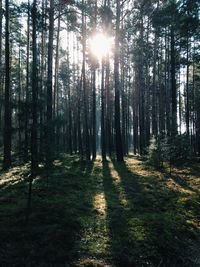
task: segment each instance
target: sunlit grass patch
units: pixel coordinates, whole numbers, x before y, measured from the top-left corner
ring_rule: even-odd
[[[25,176],[29,170],[30,165],[28,164],[24,164],[26,165],[18,166],[14,167],[9,169],[8,171],[4,172],[0,175],[0,187],[8,185],[14,185],[21,181],[25,178]]]
[[[118,197],[120,202],[123,206],[128,206],[129,202],[125,191],[122,184],[122,178],[120,173],[116,170],[112,161],[109,161],[108,164],[108,166],[110,170],[110,174],[112,178],[112,181],[115,186],[117,191],[118,191],[119,195]],[[126,173],[123,174],[126,175]]]
[[[112,162],[110,160],[108,165],[110,169],[111,175],[113,179],[113,182],[117,185],[121,183],[121,178],[117,171],[115,170]]]
[[[60,160],[54,160],[53,164],[55,165],[53,166],[61,166],[62,165],[62,161]]]
[[[76,262],[75,262],[73,266],[76,267],[110,267],[114,265],[109,265],[105,262],[104,261],[92,258],[83,258],[81,259]]]
[[[158,171],[152,168],[148,165],[148,167],[142,160],[137,158],[134,158],[130,157],[132,158],[127,158],[126,165],[127,163],[127,167],[131,170],[134,170],[134,173],[143,177],[156,176],[162,178],[162,174]]]
[[[105,218],[106,214],[106,205],[104,193],[103,192],[101,193],[97,193],[94,198],[94,203],[93,201],[94,208],[101,217]]]
[[[167,187],[176,192],[180,192],[185,193],[191,195],[195,193],[190,189],[188,188],[185,188],[178,183],[173,179],[172,178],[168,178],[166,181],[166,183]]]

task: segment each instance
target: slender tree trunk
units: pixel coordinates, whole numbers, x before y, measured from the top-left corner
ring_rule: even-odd
[[[158,45],[158,39],[157,28],[155,34],[154,47],[154,51],[153,68],[153,78],[152,95],[152,134],[155,136],[157,136],[158,129],[157,124],[157,86],[156,79],[157,63]]]
[[[171,83],[172,101],[172,120],[171,135],[174,136],[177,134],[177,97],[176,80],[176,73],[175,56],[175,43],[174,30],[174,26],[171,26]]]
[[[187,43],[186,60],[187,64],[186,69],[187,67],[186,74],[186,112],[185,116],[186,120],[186,132],[189,137],[190,132],[189,127],[190,120],[189,122],[189,118],[190,116],[189,99],[189,39],[187,35]]]
[[[119,161],[123,161],[123,157],[122,138],[121,134],[120,115],[120,88],[119,69],[119,64],[120,48],[119,44],[120,18],[120,0],[117,0],[116,15],[116,22],[115,41],[115,46],[114,65],[114,70],[115,90],[115,138],[116,152],[117,160]]]
[[[38,166],[38,157],[37,136],[37,96],[38,92],[37,75],[37,52],[36,35],[36,31],[37,9],[37,0],[34,0],[31,10],[32,22],[32,59],[33,57],[32,64],[32,78],[31,76],[32,84],[32,96],[31,111],[32,115],[31,136],[31,174],[29,178],[29,187],[27,205],[26,216],[26,220],[28,221],[31,210],[32,190],[32,184],[33,180],[36,175]]]
[[[102,67],[101,84],[101,146],[102,160],[104,161],[106,158],[106,153],[105,132],[105,78],[104,80],[105,74],[105,63],[103,58],[102,60]]]
[[[38,123],[37,108],[37,103],[38,92],[37,71],[37,57],[36,30],[37,11],[36,6],[37,6],[37,2],[38,1],[34,0],[32,8],[32,25],[33,29],[32,30],[32,51],[33,51],[32,55],[33,59],[32,64],[32,108],[31,106],[32,114],[31,137],[31,166],[32,176],[34,176],[37,170],[38,164],[38,153],[37,132]]]
[[[106,134],[107,146],[106,144],[108,154],[111,158],[112,146],[112,139],[111,126],[112,114],[111,103],[110,80],[110,70],[109,53],[106,58],[105,66],[106,66],[105,86],[106,98]]]
[[[42,22],[41,43],[41,55],[40,74],[40,78],[39,97],[40,101],[39,110],[39,120],[40,124],[39,133],[39,154],[42,159],[45,157],[46,149],[46,136],[45,127],[46,113],[45,115],[46,107],[46,99],[47,93],[46,89],[47,83],[47,32],[45,28],[47,23],[47,15],[48,11],[47,4],[47,0],[42,0]]]
[[[56,101],[58,93],[57,91],[58,89],[58,77],[59,61],[59,47],[60,31],[60,9],[59,7],[58,21],[57,30],[56,45],[55,62],[55,73],[54,90],[53,107],[53,116],[55,120],[56,114],[56,108],[57,110],[56,103],[58,101]]]
[[[59,101],[58,100],[59,96],[58,89],[58,80],[59,62],[59,50],[60,44],[59,46],[60,32],[60,7],[59,5],[58,23],[56,42],[56,46],[55,61],[55,77],[54,84],[53,101],[53,119],[55,122],[57,115],[58,117],[58,109],[59,109],[58,105]],[[57,128],[55,124],[54,126],[54,130],[55,136],[54,134],[55,139],[54,141],[55,147],[55,151],[56,149],[58,153],[59,148],[58,147],[59,138],[58,127]]]
[[[139,99],[139,142],[140,154],[142,154],[144,153],[145,141],[145,117],[144,113],[145,109],[145,97],[144,99],[145,91],[145,83],[144,79],[145,79],[143,71],[143,58],[144,50],[143,46],[144,46],[143,41],[144,35],[143,15],[141,10],[140,34],[140,37],[141,51],[139,60],[138,65],[138,73]]]
[[[166,54],[165,63],[166,61],[165,70],[165,83],[166,101],[166,128],[167,136],[170,136],[171,134],[171,104],[170,106],[171,100],[171,89],[170,72],[170,35],[168,29],[166,29],[166,35],[165,39],[166,45]]]
[[[18,91],[19,89],[18,94],[18,148],[19,154],[22,150],[21,146],[22,144],[22,118],[21,120],[22,114],[22,104],[21,106],[22,98],[22,89],[21,72],[21,47],[19,44],[19,58],[18,65],[19,69],[18,70]]]
[[[133,101],[133,140],[134,154],[136,155],[138,151],[138,101],[137,103],[138,99],[137,97],[137,100]],[[136,98],[136,94],[135,92],[135,96]]]
[[[67,88],[68,92],[67,90],[68,94],[68,127],[69,125],[68,130],[68,140],[69,152],[71,156],[72,154],[72,112],[71,108],[72,110],[71,99],[71,92],[70,83],[68,80],[68,90]],[[69,65],[69,60],[68,63]]]
[[[165,112],[164,108],[165,104],[165,90],[162,77],[162,69],[163,47],[162,43],[161,41],[160,55],[161,53],[160,58],[158,66],[158,78],[159,76],[158,84],[160,89],[159,92],[159,134],[163,137],[164,137],[165,131]]]
[[[28,158],[28,149],[29,135],[28,131],[29,109],[30,100],[29,97],[29,62],[30,44],[30,3],[28,0],[27,14],[28,12],[27,27],[27,39],[26,56],[26,83],[25,100],[25,132],[24,149],[24,157],[26,161]]]
[[[9,29],[10,25],[9,20],[10,22],[9,13],[9,0],[5,0],[5,51],[5,88],[4,117],[4,151],[3,166],[5,169],[10,167],[11,165],[11,117],[10,88],[10,46],[9,42],[10,42],[9,38],[10,36]]]
[[[2,23],[3,15],[2,0],[0,0],[0,134],[2,131],[2,116],[3,100],[3,76],[2,59]],[[2,136],[0,136],[0,147],[2,144]]]
[[[96,135],[97,133],[96,126],[97,128],[96,123],[96,61],[94,58],[92,69],[92,159],[95,160],[96,158]],[[95,7],[94,25],[94,29],[96,32],[97,14],[97,0],[95,0]]]
[[[72,133],[73,141],[72,139],[73,145],[73,151],[76,155],[77,151],[77,111],[76,107],[77,105],[76,88],[75,90],[76,82],[76,78],[78,74],[76,70],[75,59],[75,46],[76,48],[75,41],[75,33],[73,36],[73,76],[72,76],[74,81],[73,90],[76,92],[73,95],[73,103],[75,103],[75,105],[73,105],[72,112],[72,122],[73,126]]]
[[[121,109],[122,131],[121,129],[122,135],[122,140],[123,154],[126,155],[126,101],[125,84],[125,64],[124,59],[125,61],[124,49],[125,49],[122,44],[121,61]]]
[[[82,161],[83,158],[83,147],[82,142],[81,125],[81,103],[80,105],[81,99],[81,91],[82,77],[82,73],[81,75],[80,82],[77,87],[77,96],[78,100],[77,107],[77,122],[78,138],[78,142],[79,154]]]
[[[89,160],[90,160],[90,147],[89,136],[88,117],[87,98],[86,78],[86,20],[85,22],[86,18],[84,8],[84,0],[82,0],[83,7],[82,14],[82,29],[83,47],[83,66],[82,73],[83,77],[82,81],[83,89],[83,95],[84,113],[84,125],[85,143],[85,147],[86,159]]]
[[[93,93],[92,91],[93,97],[93,101],[92,110],[93,108],[92,115],[92,121],[93,129],[92,133],[93,131],[92,140],[92,157],[94,161],[96,158],[96,72],[95,65],[92,73],[93,80],[92,78]]]
[[[52,165],[54,148],[54,144],[53,131],[54,131],[53,124],[53,112],[52,108],[53,100],[52,92],[53,68],[53,44],[54,24],[54,0],[50,0],[49,17],[49,29],[48,50],[48,63],[47,84],[47,118],[46,139],[46,158],[47,168],[48,168]]]

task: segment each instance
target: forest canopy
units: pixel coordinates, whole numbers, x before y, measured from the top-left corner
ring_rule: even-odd
[[[0,0],[0,168],[0,202],[4,203],[0,211],[5,216],[0,228],[0,266],[40,266],[36,263],[24,264],[18,248],[19,231],[24,230],[23,251],[27,251],[25,239],[32,240],[33,250],[25,255],[33,256],[43,245],[37,243],[36,236],[47,231],[58,247],[55,254],[48,239],[44,237],[48,256],[50,261],[41,266],[109,266],[110,261],[121,267],[136,266],[199,266],[199,248],[195,239],[199,233],[199,202],[200,116],[200,0]],[[106,264],[62,265],[77,258],[78,253],[106,259]],[[67,239],[69,251],[67,255],[63,248],[63,244]],[[11,257],[21,260],[11,264]],[[62,264],[58,265],[59,254],[62,259]],[[43,259],[43,254],[38,254],[39,260]],[[58,231],[54,236],[53,227]],[[45,224],[41,223],[44,214]],[[101,242],[97,243],[99,237]]]
[[[182,137],[182,143],[187,139],[188,149],[188,156],[198,156],[200,152],[200,137],[199,82],[200,78],[199,65],[200,52],[199,43],[199,1],[184,0],[180,1],[76,1],[18,1],[1,1],[0,27],[1,93],[0,113],[1,117],[1,144],[4,148],[4,168],[11,166],[11,150],[27,160],[31,156],[34,170],[40,160],[51,163],[56,154],[61,152],[78,153],[81,158],[95,159],[97,152],[101,154],[103,159],[114,154],[120,162],[128,153],[146,154],[153,139],[170,144],[172,139]]]

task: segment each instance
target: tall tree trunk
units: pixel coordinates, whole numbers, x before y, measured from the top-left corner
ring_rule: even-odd
[[[153,78],[152,95],[152,134],[155,136],[157,136],[158,131],[157,120],[157,85],[156,81],[157,65],[158,46],[158,37],[157,28],[155,31],[154,47],[153,66]]]
[[[112,146],[111,126],[112,114],[111,103],[110,80],[110,70],[109,53],[106,57],[105,67],[106,69],[105,83],[106,101],[106,137],[107,143],[106,145],[108,154],[111,158]]]
[[[38,157],[37,136],[37,97],[38,93],[37,74],[37,52],[36,35],[36,31],[37,9],[37,0],[34,0],[31,10],[32,22],[32,75],[32,96],[31,111],[32,115],[31,136],[31,174],[29,178],[29,187],[27,203],[26,218],[27,222],[28,221],[31,209],[32,191],[32,185],[33,179],[35,176],[37,172],[38,164]]]
[[[79,154],[82,161],[83,158],[83,147],[82,142],[81,125],[81,91],[82,77],[82,73],[81,76],[79,84],[77,86],[77,99],[78,97],[77,104],[77,123],[78,139],[78,144]]]
[[[54,145],[53,130],[54,132],[53,123],[53,112],[52,107],[53,101],[52,90],[53,70],[52,72],[53,62],[53,44],[54,24],[54,0],[50,0],[49,17],[49,28],[48,49],[48,63],[47,84],[47,115],[46,120],[47,118],[46,137],[46,158],[47,168],[52,165],[53,157]]]
[[[165,104],[165,90],[162,77],[163,75],[162,70],[162,66],[163,60],[162,62],[163,56],[163,46],[161,42],[160,53],[160,59],[158,63],[158,78],[159,76],[158,85],[160,90],[159,91],[159,134],[163,137],[164,137],[165,129],[165,112],[164,108]]]
[[[134,154],[136,155],[138,151],[138,108],[139,110],[138,103],[138,93],[136,88],[134,94],[133,99],[134,97],[133,102],[133,146]]]
[[[171,135],[174,136],[177,134],[177,97],[176,80],[176,73],[175,56],[175,42],[174,31],[174,27],[172,24],[171,29],[171,85],[172,103],[172,120]]]
[[[30,1],[28,1],[27,11],[28,15],[27,24],[27,38],[26,55],[26,84],[25,99],[26,103],[25,101],[25,132],[24,149],[24,157],[26,161],[28,158],[28,151],[29,135],[28,131],[29,111],[29,101],[30,103],[29,94],[29,62],[30,44]]]
[[[86,18],[84,8],[85,10],[84,3],[85,5],[84,0],[82,0],[83,9],[82,10],[82,32],[83,50],[83,54],[82,73],[83,77],[82,81],[83,89],[83,95],[84,113],[84,125],[85,143],[85,147],[86,159],[89,160],[90,160],[90,147],[89,136],[88,119],[88,115],[87,100],[88,96],[87,98],[86,78]]]
[[[190,119],[190,115],[189,100],[189,39],[187,35],[187,41],[186,62],[187,65],[186,66],[187,70],[186,68],[186,112],[185,116],[186,120],[186,132],[189,137],[190,132],[189,127],[190,121],[189,117]],[[188,36],[188,33],[187,34]]]
[[[72,136],[73,150],[76,155],[77,152],[77,111],[76,106],[77,106],[76,89],[75,90],[76,82],[76,77],[77,79],[78,73],[76,71],[77,67],[76,69],[75,58],[76,46],[75,39],[76,41],[75,34],[73,34],[73,75],[72,75],[74,83],[73,86],[73,90],[76,92],[73,95],[73,96],[72,100],[75,105],[73,105],[72,110],[72,128],[73,126],[72,132]],[[77,76],[76,75],[77,73]]]
[[[45,119],[46,113],[45,115],[46,107],[46,100],[47,72],[47,32],[45,28],[47,23],[47,12],[48,14],[47,1],[49,0],[42,0],[42,16],[41,20],[42,20],[41,44],[41,56],[40,73],[40,77],[39,98],[40,102],[39,109],[39,121],[40,125],[39,132],[39,154],[42,159],[45,157],[46,149],[46,143],[45,122],[46,117]]]
[[[0,0],[0,134],[2,131],[2,116],[3,100],[3,84],[4,84],[3,80],[3,76],[2,59],[2,23],[3,15],[2,0]],[[2,144],[2,136],[0,136],[0,147]]]
[[[5,51],[5,88],[4,117],[4,151],[3,166],[5,169],[10,167],[11,165],[11,113],[10,92],[10,46],[9,42],[10,42],[9,38],[10,36],[9,29],[10,25],[9,20],[10,22],[9,13],[9,0],[5,0]]]
[[[92,78],[92,82],[93,92],[92,90],[93,97],[92,114],[92,123],[93,127],[92,127],[93,129],[92,134],[93,132],[92,137],[92,157],[94,161],[96,158],[96,72],[95,65],[92,73],[93,80]]]
[[[144,59],[143,61],[144,47],[143,40],[144,36],[143,13],[142,15],[143,12],[141,11],[140,33],[140,37],[141,51],[139,60],[138,65],[139,63],[138,70],[138,83],[139,89],[138,87],[139,95],[139,142],[140,154],[142,154],[144,153],[145,141],[145,117],[144,113],[145,109],[145,101],[144,97],[145,93],[145,85],[143,69],[143,65]]]
[[[22,114],[22,104],[21,106],[22,98],[22,89],[21,72],[21,47],[19,44],[19,51],[18,68],[18,148],[19,154],[22,150],[21,146],[22,144],[22,118],[21,120]]]
[[[171,100],[171,90],[170,73],[170,36],[169,31],[170,30],[166,29],[165,36],[165,47],[166,51],[165,62],[165,86],[166,102],[165,106],[166,114],[166,130],[167,136],[170,136],[171,134],[171,104],[170,106]]]
[[[58,116],[58,97],[59,93],[58,92],[58,80],[59,62],[59,48],[60,30],[60,5],[59,7],[58,21],[57,30],[56,45],[55,62],[55,75],[54,86],[54,90],[53,95],[54,93],[53,100],[53,118],[55,122],[57,116]],[[58,152],[59,148],[58,147],[59,139],[58,126],[57,128],[55,124],[54,127],[55,127],[54,131],[55,135],[54,134],[55,139],[54,142],[55,146],[55,150],[57,150]]]
[[[33,59],[32,64],[32,108],[31,106],[32,114],[31,137],[31,166],[32,176],[34,176],[36,172],[38,165],[38,152],[37,133],[37,129],[38,125],[37,118],[38,120],[37,111],[37,103],[38,92],[37,71],[37,57],[36,30],[37,12],[36,5],[37,7],[37,2],[38,1],[34,0],[32,8],[32,25],[33,29],[32,30],[32,55]]]
[[[125,84],[125,57],[124,52],[125,48],[122,44],[121,59],[121,93],[121,111],[122,129],[121,131],[122,135],[122,140],[123,154],[126,155],[126,121],[126,101]]]
[[[96,136],[97,132],[96,127],[96,60],[94,59],[92,67],[92,159],[95,160],[96,158]],[[94,28],[96,32],[97,14],[97,0],[95,0],[95,5]]]
[[[119,161],[123,161],[123,157],[122,138],[121,134],[120,115],[120,88],[119,69],[119,64],[120,48],[119,44],[120,24],[120,0],[117,0],[116,15],[116,21],[115,40],[115,45],[114,64],[114,70],[115,90],[115,138],[116,152],[117,160]]]
[[[105,74],[105,64],[104,59],[102,59],[102,63],[101,86],[101,146],[102,160],[104,161],[106,158],[106,151],[105,134],[105,78],[104,80]]]

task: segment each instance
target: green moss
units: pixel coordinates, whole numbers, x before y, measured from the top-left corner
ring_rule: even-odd
[[[195,260],[198,255],[199,239],[199,221],[198,217],[200,201],[196,183],[192,182],[183,183],[174,185],[165,173],[156,172],[141,161],[135,158],[127,159],[125,163],[118,163],[114,160],[103,163],[98,159],[92,163],[80,162],[76,156],[70,156],[62,155],[55,163],[47,184],[44,166],[40,166],[40,174],[33,183],[32,209],[28,225],[25,221],[25,213],[27,201],[29,164],[14,168],[1,175],[0,198],[0,266],[26,266],[28,261],[30,266],[120,266],[165,266],[195,266]],[[189,170],[196,178],[198,174],[191,165]]]

